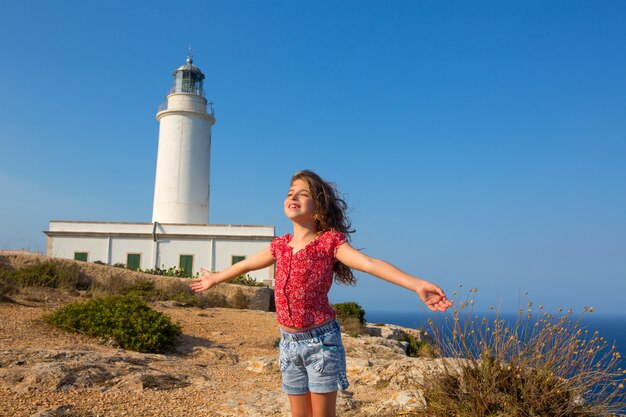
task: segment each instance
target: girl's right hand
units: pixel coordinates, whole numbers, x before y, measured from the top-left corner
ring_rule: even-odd
[[[190,288],[196,292],[201,292],[207,290],[212,287],[217,283],[215,280],[216,274],[210,271],[201,268],[202,275],[198,278],[191,280]]]

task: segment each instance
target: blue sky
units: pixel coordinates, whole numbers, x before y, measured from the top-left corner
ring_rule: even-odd
[[[291,173],[303,168],[315,170],[345,191],[356,232],[353,245],[419,276],[436,281],[450,293],[458,285],[479,288],[478,310],[498,303],[504,311],[516,311],[519,293],[528,290],[532,299],[548,308],[593,306],[601,313],[623,314],[626,281],[626,3],[621,1],[584,2],[314,1],[151,2],[149,7],[136,2],[3,2],[3,23],[0,27],[0,74],[3,89],[0,109],[0,248],[45,250],[44,234],[50,219],[150,222],[158,135],[155,113],[171,85],[171,72],[185,61],[188,46],[193,47],[194,61],[204,72],[207,99],[214,102],[217,122],[213,129],[211,196],[211,223],[274,224],[279,235],[291,231],[281,207]],[[356,300],[368,310],[421,310],[411,293],[360,273],[358,287],[334,287],[331,301]]]

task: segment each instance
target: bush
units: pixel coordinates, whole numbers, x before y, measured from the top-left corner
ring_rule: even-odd
[[[427,406],[424,411],[433,417],[456,416],[496,416],[519,417],[525,416],[578,417],[604,416],[621,413],[626,405],[624,394],[624,373],[620,367],[620,354],[596,333],[590,335],[580,327],[581,316],[574,318],[571,310],[564,314],[561,309],[557,315],[542,312],[543,306],[538,307],[541,313],[535,320],[531,301],[521,308],[515,323],[506,323],[495,310],[495,319],[481,318],[473,312],[475,289],[471,289],[467,298],[442,327],[431,324],[436,341],[443,354],[443,373],[427,377],[421,385]],[[585,309],[582,314],[589,314],[593,309]]]
[[[346,302],[332,305],[332,306],[336,313],[338,322],[339,322],[343,331],[348,334],[354,337],[358,337],[362,333],[362,329],[365,322],[365,312],[360,305],[354,302]]]
[[[412,334],[402,331],[398,341],[404,341],[408,343],[407,350],[407,356],[414,357],[424,357],[431,358],[435,357],[435,352],[433,347],[429,343],[422,341],[417,340]]]
[[[109,296],[91,300],[87,302],[76,302],[60,308],[46,318],[48,322],[60,328],[65,330],[103,338],[112,338],[123,348],[143,352],[158,352],[176,344],[176,338],[182,331],[180,324],[173,324],[167,316],[152,309],[135,297],[127,296]]]
[[[250,286],[257,287],[264,287],[266,286],[262,283],[255,280],[255,279],[248,275],[241,275],[231,280],[230,283],[240,285]]]
[[[7,276],[20,286],[30,286],[50,288],[77,289],[83,290],[89,288],[91,284],[91,280],[82,274],[79,266],[73,263],[59,263],[52,261],[45,261],[45,262],[33,264],[12,272]]]
[[[344,322],[348,317],[356,318],[361,325],[365,325],[365,312],[362,307],[358,304],[354,302],[346,302],[344,303],[339,303],[332,306],[337,314],[337,318],[340,322]]]
[[[188,278],[192,275],[188,273],[181,269],[174,267],[167,268],[166,270],[164,266],[161,268],[157,267],[144,270],[138,270],[138,271],[154,275],[165,276],[184,278]],[[198,274],[195,275],[198,276]]]

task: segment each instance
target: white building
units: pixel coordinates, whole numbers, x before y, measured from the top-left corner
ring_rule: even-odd
[[[210,162],[211,128],[215,121],[213,109],[204,96],[203,83],[204,75],[188,55],[187,62],[173,72],[174,82],[166,101],[160,106],[156,116],[160,123],[152,223],[91,222],[75,221],[51,221],[47,235],[46,252],[48,256],[94,262],[99,261],[109,265],[124,264],[134,269],[163,268],[178,267],[193,275],[201,268],[219,271],[263,249],[274,237],[274,226],[226,225],[209,225]],[[250,274],[259,281],[273,281],[273,266]]]

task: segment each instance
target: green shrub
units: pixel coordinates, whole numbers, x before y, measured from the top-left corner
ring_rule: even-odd
[[[432,358],[435,356],[433,347],[429,343],[422,341],[417,340],[412,334],[402,331],[401,332],[400,337],[396,340],[408,342],[407,351],[407,356],[412,357],[425,357]]]
[[[163,267],[159,268],[160,267],[151,268],[144,270],[138,270],[138,271],[154,275],[163,276],[177,277],[182,278],[188,278],[192,275],[183,270],[176,267],[172,267],[165,269],[164,265]],[[198,276],[198,274],[195,275]]]
[[[264,287],[266,286],[262,283],[255,280],[255,279],[248,275],[241,275],[229,281],[229,282],[233,284],[257,287]]]
[[[357,319],[361,325],[365,324],[365,312],[363,308],[358,304],[354,302],[346,302],[342,303],[339,303],[332,306],[337,314],[337,318],[340,322],[344,322],[347,318],[352,317]]]
[[[33,286],[53,288],[57,288],[59,283],[56,265],[52,262],[46,262],[44,263],[31,265],[14,272],[12,275],[16,282],[23,286]]]
[[[86,302],[76,302],[62,307],[46,318],[48,322],[64,330],[81,333],[92,336],[114,339],[122,348],[143,352],[158,352],[176,344],[176,338],[182,331],[180,324],[173,324],[169,317],[152,309],[139,299],[129,296],[109,296],[101,298],[96,298]]]
[[[494,318],[481,317],[473,312],[474,298],[477,289],[472,289],[466,299],[440,327],[431,323],[434,337],[442,354],[443,373],[430,375],[420,383],[426,404],[425,414],[435,417],[505,416],[510,417],[542,416],[555,417],[591,417],[621,414],[626,406],[624,389],[625,376],[620,364],[620,354],[597,333],[589,334],[580,325],[581,316],[575,318],[571,309],[565,314],[562,309],[555,315],[543,312],[543,307],[539,306],[540,314],[536,318],[530,301],[520,310],[517,320],[512,323],[501,320],[497,311]],[[584,309],[583,314],[591,313],[593,309]]]
[[[9,276],[17,284],[23,286],[30,286],[50,288],[77,289],[83,290],[89,288],[91,284],[91,280],[81,273],[80,267],[73,263],[59,263],[52,261],[45,261],[45,262],[33,264],[12,272]]]
[[[339,322],[343,331],[348,334],[354,337],[358,337],[363,331],[363,326],[365,323],[365,312],[360,305],[354,302],[346,302],[332,305],[332,306],[336,313],[338,322]]]

